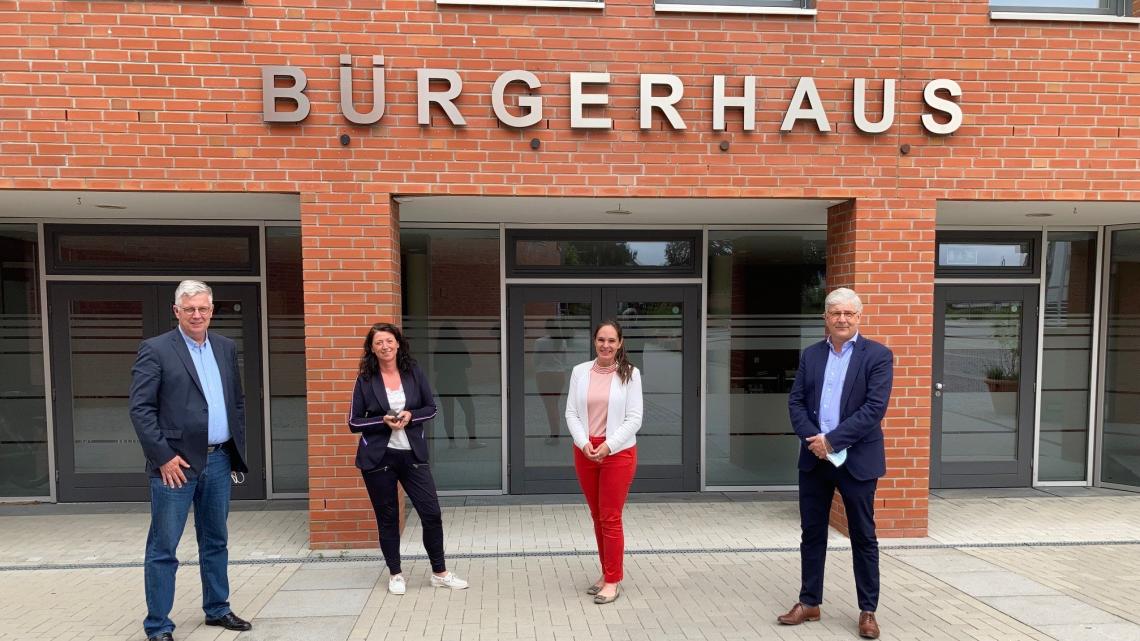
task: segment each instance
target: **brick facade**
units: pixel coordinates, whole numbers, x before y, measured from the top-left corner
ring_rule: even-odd
[[[0,7],[0,173],[2,189],[299,192],[304,261],[312,545],[325,548],[374,544],[374,521],[352,460],[356,441],[342,428],[365,325],[400,315],[397,194],[745,198],[826,198],[846,201],[829,214],[829,285],[849,284],[866,297],[865,332],[889,345],[898,357],[893,405],[886,423],[889,475],[881,486],[878,506],[882,536],[921,536],[926,530],[935,211],[939,199],[1014,200],[1140,200],[1140,29],[1130,24],[990,21],[987,0],[905,1],[819,0],[816,17],[655,14],[650,0],[607,0],[604,11],[437,6],[430,0],[400,0],[315,6],[285,2],[105,2],[14,0]],[[283,64],[300,65],[308,75],[312,112],[302,125],[264,124],[261,119],[260,67]],[[490,88],[499,72],[524,68],[542,79],[545,120],[525,131],[500,126],[490,107]],[[387,57],[387,114],[376,126],[350,126],[338,112],[337,56],[354,55],[358,110],[370,109],[365,64],[373,54]],[[415,69],[422,67],[455,69],[465,82],[458,105],[469,124],[453,129],[437,109],[428,128],[416,124]],[[570,130],[568,72],[609,71],[611,131]],[[672,73],[684,80],[686,94],[678,107],[689,129],[672,131],[658,114],[652,131],[638,130],[638,74]],[[879,96],[883,78],[898,79],[896,123],[888,132],[873,136],[856,132],[852,120],[852,78],[869,78],[872,96]],[[931,136],[921,129],[922,87],[936,77],[960,83],[965,124],[951,137]],[[727,132],[711,131],[712,75],[727,75],[731,93],[747,75],[757,76],[757,131],[742,132],[740,111],[729,110]],[[825,135],[802,121],[788,134],[778,128],[799,77],[815,77],[833,128]]]

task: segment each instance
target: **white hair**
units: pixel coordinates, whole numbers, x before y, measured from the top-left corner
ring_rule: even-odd
[[[213,305],[213,295],[212,290],[208,285],[201,281],[193,280],[185,280],[180,283],[175,292],[174,299],[174,306],[180,306],[184,297],[193,297],[204,293],[208,295],[210,304]]]
[[[830,292],[825,299],[825,310],[829,309],[834,306],[845,303],[850,303],[854,305],[857,312],[861,313],[863,306],[859,296],[852,289],[840,287]]]

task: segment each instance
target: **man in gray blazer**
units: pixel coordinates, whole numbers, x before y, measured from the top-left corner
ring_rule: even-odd
[[[149,641],[173,641],[174,622],[168,617],[173,605],[178,545],[192,504],[194,508],[206,624],[239,631],[250,630],[251,625],[233,613],[229,604],[227,520],[231,493],[231,473],[248,471],[245,460],[245,417],[236,346],[229,338],[207,331],[214,311],[212,290],[204,282],[188,280],[181,282],[175,293],[173,311],[179,327],[141,343],[131,376],[130,417],[144,452],[150,484],[152,518],[145,553],[144,584],[148,613],[143,626]]]

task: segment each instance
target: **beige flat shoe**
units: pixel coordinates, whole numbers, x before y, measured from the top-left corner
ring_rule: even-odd
[[[601,591],[601,586],[592,585],[586,589],[585,592],[588,595],[596,595]]]
[[[594,596],[594,603],[600,605],[612,603],[618,599],[620,595],[620,588],[618,588],[612,597],[607,597],[602,595],[598,595]]]

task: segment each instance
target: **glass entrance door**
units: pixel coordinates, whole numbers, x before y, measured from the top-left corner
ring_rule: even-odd
[[[129,417],[129,393],[132,369],[140,341],[173,328],[178,324],[171,311],[174,284],[131,284],[51,283],[48,290],[51,309],[52,376],[59,477],[59,501],[140,501],[148,498],[143,454]],[[215,310],[209,331],[232,338],[237,344],[239,365],[246,398],[246,432],[249,473],[244,484],[234,487],[234,499],[264,499],[264,447],[260,397],[261,369],[257,285],[226,284],[213,286]]]
[[[936,289],[932,405],[931,486],[935,488],[974,487],[1028,487],[1031,483],[1037,336],[1037,286],[946,286]]]
[[[699,489],[699,286],[512,286],[509,291],[509,426],[510,492],[515,493],[569,493],[579,491],[573,467],[572,442],[565,425],[564,412],[570,372],[575,365],[593,358],[592,329],[601,320],[612,317],[622,323],[625,347],[631,361],[641,370],[645,411],[637,439],[639,465],[632,491],[695,491]]]
[[[1105,272],[1106,286],[1106,301],[1103,324],[1103,354],[1100,449],[1099,454],[1099,485],[1135,491],[1140,489],[1140,386],[1136,374],[1140,351],[1140,305],[1133,289],[1140,286],[1140,228],[1112,228],[1110,251]]]

